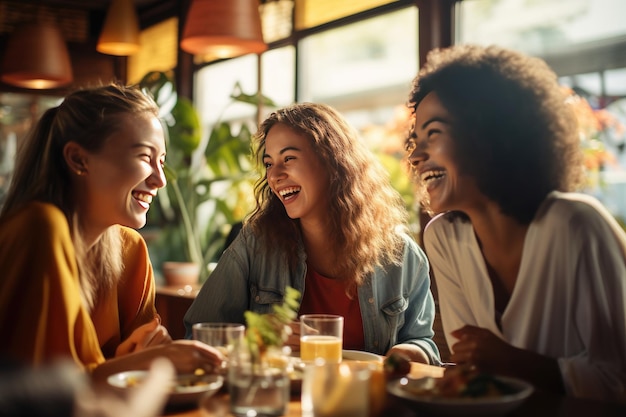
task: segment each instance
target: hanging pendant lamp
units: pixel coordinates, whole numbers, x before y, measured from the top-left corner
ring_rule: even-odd
[[[260,53],[266,50],[267,46],[263,39],[258,0],[192,0],[187,16],[180,45],[183,50],[193,55],[208,55],[218,58],[229,58],[252,53]]]
[[[32,23],[25,24],[15,30],[7,42],[0,79],[5,83],[22,88],[43,89],[57,88],[72,83],[73,75],[67,46],[58,27],[54,23],[47,21],[37,21]]]
[[[138,51],[140,46],[139,35],[140,34],[139,23],[135,8],[131,0],[113,0],[108,10],[101,34],[96,48],[98,52],[111,55],[122,56],[132,55]]]

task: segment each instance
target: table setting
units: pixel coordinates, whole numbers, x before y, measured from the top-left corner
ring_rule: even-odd
[[[489,404],[475,403],[484,409],[471,413],[467,411],[472,405],[465,407],[459,405],[457,400],[442,399],[444,408],[447,400],[449,410],[426,410],[423,404],[431,400],[417,396],[414,398],[398,393],[397,385],[401,383],[402,378],[384,379],[382,385],[378,379],[370,377],[370,385],[382,400],[382,405],[377,414],[367,414],[368,417],[421,417],[455,415],[501,415],[523,417],[593,417],[597,416],[608,417],[622,417],[626,415],[626,405],[557,395],[533,389],[530,395],[505,414],[495,409],[502,405],[493,399],[492,410],[488,410]],[[191,401],[180,401],[174,393],[163,413],[163,417],[237,417],[231,410],[231,402],[227,384],[223,383],[219,389],[208,388]],[[406,376],[411,382],[426,378],[441,378],[447,368],[411,362],[410,371]],[[342,363],[370,363],[381,369],[384,358],[368,352],[350,351],[342,351]],[[283,415],[287,417],[297,417],[310,415],[303,408],[301,388],[289,393],[285,410]],[[358,395],[363,398],[373,399],[377,397],[364,390]],[[297,385],[303,382],[295,379]],[[294,379],[290,379],[290,383],[294,385]]]
[[[222,367],[212,374],[197,372],[192,375],[180,375],[172,383],[172,389],[163,416],[180,417],[297,417],[352,417],[505,416],[561,416],[565,417],[626,416],[626,405],[564,396],[540,391],[525,381],[498,375],[481,374],[474,369],[450,364],[436,366],[413,362],[397,352],[386,357],[368,352],[342,349],[343,317],[323,314],[305,315],[298,318],[300,329],[300,352],[293,353],[283,343],[286,339],[285,331],[296,317],[297,294],[288,292],[283,306],[275,306],[273,314],[245,313],[246,323],[198,323],[193,326],[193,338],[215,347],[227,358]],[[123,391],[140,384],[146,372],[130,371],[110,376],[108,382],[112,389]]]
[[[561,396],[535,390],[528,398],[512,411],[503,415],[515,417],[589,417],[599,416],[606,417],[623,417],[626,413],[626,406],[621,404]],[[194,408],[167,408],[162,417],[236,417],[230,410],[230,404],[228,392],[223,388],[215,394],[203,397]],[[376,417],[423,417],[453,415],[469,415],[460,410],[456,410],[457,414],[434,413],[421,410],[414,402],[403,400],[385,391],[385,400],[384,407]],[[417,363],[411,363],[411,378],[418,379],[426,377],[438,377],[443,375],[444,368]],[[284,417],[294,417],[307,416],[303,412],[302,407],[301,394],[291,394]],[[497,414],[479,414],[474,415],[499,415]],[[360,394],[365,397],[367,393]]]

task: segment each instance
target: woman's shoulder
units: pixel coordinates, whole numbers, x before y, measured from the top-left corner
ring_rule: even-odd
[[[143,253],[147,256],[148,252],[147,243],[143,235],[137,230],[129,227],[118,225],[117,227],[119,231],[123,247],[123,251],[128,255],[126,256],[134,257],[138,256]]]
[[[403,248],[403,252],[402,263],[405,265],[409,258],[417,259],[419,263],[426,262],[426,254],[413,236],[409,231],[403,228],[399,228],[394,232],[399,235]]]
[[[405,248],[408,248],[414,251],[421,251],[421,250],[416,240],[409,231],[403,228],[399,228],[394,231],[399,236],[402,243]]]
[[[248,224],[244,224],[228,248],[240,252],[244,252],[257,253],[271,245],[271,241],[269,241],[267,237],[257,232],[253,227]]]
[[[5,217],[0,225],[0,245],[3,249],[9,247],[32,250],[42,252],[55,245],[60,244],[64,245],[71,242],[70,226],[63,212],[56,206],[50,203],[34,202],[29,202],[18,210]]]
[[[459,243],[469,239],[473,238],[473,229],[471,223],[467,220],[453,212],[445,212],[434,216],[426,225],[424,229],[424,240],[425,244],[434,242],[436,241],[453,239]]]
[[[121,226],[117,226],[124,242],[134,244],[145,244],[145,240],[142,234],[138,230],[128,227],[119,225]]]
[[[69,230],[69,225],[65,215],[56,205],[49,203],[34,201],[26,204],[16,211],[11,213],[2,220],[3,228],[14,226],[17,228],[25,228],[38,230],[38,233],[42,233],[60,228]]]
[[[259,238],[249,226],[245,225],[241,229],[224,250],[220,259],[220,260],[228,258],[236,259],[240,262],[247,262],[253,258],[253,254],[257,254],[264,245],[261,243]]]
[[[599,200],[590,195],[579,193],[552,192],[548,195],[535,216],[530,226],[534,232],[533,235],[538,241],[543,242],[554,239],[565,239],[569,245],[578,242],[582,244],[593,244],[590,242],[602,242],[609,245],[617,243],[622,247],[626,247],[626,233],[615,218]]]
[[[593,196],[581,193],[569,192],[561,192],[555,191],[550,193],[540,207],[533,222],[547,224],[562,224],[567,225],[576,224],[577,227],[583,227],[587,225],[594,227],[599,223],[603,223],[607,222],[614,223],[615,219],[601,202]]]

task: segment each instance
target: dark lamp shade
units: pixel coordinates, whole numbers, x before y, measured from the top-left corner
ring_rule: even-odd
[[[220,58],[229,58],[252,53],[261,53],[268,49],[263,39],[258,0],[192,0],[187,16],[180,45],[183,50],[193,55],[208,55]]]
[[[120,56],[128,56],[138,52],[140,45],[140,31],[138,18],[133,4],[131,0],[113,0],[109,9],[96,47],[97,51],[106,54]]]
[[[20,87],[34,89],[47,89],[60,87],[72,82],[73,76],[71,64],[66,44],[57,26],[50,22],[37,22],[27,24],[17,28],[7,42],[0,79],[5,83]]]

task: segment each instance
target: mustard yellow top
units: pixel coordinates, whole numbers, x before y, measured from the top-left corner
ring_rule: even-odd
[[[118,286],[104,296],[99,297],[91,315],[81,302],[77,265],[68,222],[63,213],[53,204],[33,202],[0,223],[0,352],[0,356],[36,366],[60,357],[71,357],[81,367],[91,370],[107,358],[112,357],[119,343],[130,335],[134,329],[154,318],[156,311],[154,306],[155,290],[154,277],[145,242],[138,232],[122,226],[124,271]]]

